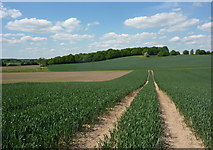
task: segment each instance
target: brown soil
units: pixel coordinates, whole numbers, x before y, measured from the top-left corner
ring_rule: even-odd
[[[193,133],[189,127],[188,128],[184,121],[184,117],[180,115],[180,114],[175,105],[168,96],[164,92],[160,90],[156,82],[154,82],[158,96],[159,101],[161,109],[162,115],[162,117],[165,122],[165,138],[164,136],[165,141],[169,148],[204,148],[202,141],[200,139],[196,138],[195,134]],[[154,78],[154,74],[152,70],[153,79]]]
[[[100,121],[92,127],[90,127],[88,132],[79,134],[77,139],[73,142],[74,146],[73,148],[97,148],[100,146],[99,143],[101,139],[103,141],[105,136],[109,137],[110,139],[110,131],[112,131],[115,127],[115,126],[119,119],[126,110],[130,105],[134,98],[145,85],[148,84],[148,81],[146,81],[146,83],[141,87],[131,93],[122,99],[119,103],[114,106],[116,107],[111,108],[108,113],[100,117],[99,118]],[[149,75],[149,72],[148,75],[147,79],[148,79]]]
[[[105,81],[114,79],[122,76],[126,74],[132,72],[130,71],[82,71],[80,72],[39,72],[19,73],[2,73],[2,83],[7,83],[26,82],[71,82],[80,81],[84,82],[99,81]]]

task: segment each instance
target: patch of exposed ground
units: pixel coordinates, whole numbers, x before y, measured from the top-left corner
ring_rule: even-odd
[[[114,128],[119,119],[126,110],[131,104],[134,98],[145,85],[148,84],[148,79],[145,84],[141,87],[137,89],[122,99],[121,102],[118,103],[114,106],[116,107],[111,108],[108,113],[104,115],[99,117],[99,119],[100,121],[92,127],[88,129],[89,131],[85,133],[85,132],[79,134],[77,139],[75,140],[73,144],[75,146],[72,148],[98,148],[99,144],[97,143],[101,140],[103,141],[105,136],[109,137],[110,139],[110,130],[111,132]],[[147,80],[149,77],[149,72],[148,75]]]
[[[114,79],[122,76],[126,74],[132,72],[130,71],[81,71],[79,72],[39,72],[19,73],[2,73],[2,83],[7,83],[26,82],[72,82],[79,81],[84,82],[101,81],[105,81]]]
[[[203,144],[201,140],[197,138],[190,128],[188,127],[187,126],[184,121],[184,117],[181,115],[180,114],[175,105],[172,101],[167,95],[167,94],[160,90],[156,82],[154,82],[158,96],[159,101],[161,109],[162,114],[161,118],[162,117],[165,122],[165,138],[164,136],[165,141],[169,148],[204,148]],[[153,79],[154,78],[154,74],[152,70]]]

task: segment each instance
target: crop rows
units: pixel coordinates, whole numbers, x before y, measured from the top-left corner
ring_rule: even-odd
[[[2,122],[3,132],[3,148],[53,148],[70,145],[75,136],[76,132],[80,131],[83,129],[82,125],[94,123],[99,115],[105,112],[107,107],[112,107],[127,94],[140,87],[145,82],[147,73],[144,71],[135,71],[122,77],[110,81],[100,82],[94,82],[84,83],[80,82],[70,83],[25,83],[3,84],[3,118]]]
[[[157,94],[154,87],[153,81],[152,77],[149,83],[143,88],[135,98],[131,105],[127,110],[118,123],[117,127],[111,132],[111,138],[105,137],[105,141],[101,141],[103,148],[158,148],[162,147],[163,143],[162,138],[161,140],[162,132],[162,122],[160,117],[158,100],[157,99]]]
[[[203,141],[206,147],[211,147],[212,139],[211,140],[212,132],[212,117],[211,86],[211,69],[203,69],[201,70],[197,69],[195,70],[184,70],[162,71],[155,71],[155,78],[159,86],[162,90],[166,91],[171,98],[174,102],[180,111],[184,116],[185,121],[196,133]]]

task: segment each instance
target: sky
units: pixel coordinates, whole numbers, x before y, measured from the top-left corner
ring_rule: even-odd
[[[0,40],[2,44],[2,58],[50,58],[72,54],[95,52],[111,48],[116,49],[120,49],[129,47],[162,46],[167,46],[170,50],[177,50],[181,52],[184,50],[198,49],[211,50],[211,2],[101,2],[40,2],[5,2],[0,4],[0,14],[2,29]]]

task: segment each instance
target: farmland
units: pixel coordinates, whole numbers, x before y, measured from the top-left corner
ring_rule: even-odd
[[[211,56],[207,55],[203,56],[193,55],[195,56],[184,56],[152,57],[148,58],[142,57],[126,57],[97,62],[56,65],[48,65],[49,72],[43,72],[53,74],[56,70],[58,74],[54,77],[61,75],[66,71],[74,72],[79,70],[79,76],[88,76],[85,71],[90,71],[94,73],[98,70],[110,70],[115,73],[114,71],[123,70],[124,73],[109,79],[109,81],[91,82],[68,82],[73,80],[68,80],[62,83],[58,82],[48,83],[17,83],[3,84],[3,127],[3,148],[45,148],[72,147],[72,142],[76,137],[77,133],[84,131],[84,125],[90,124],[91,125],[98,123],[98,118],[103,114],[107,114],[108,108],[114,107],[122,98],[141,86],[145,83],[148,69],[153,69],[155,73],[155,79],[161,89],[169,95],[176,105],[181,114],[185,117],[185,121],[202,140],[206,147],[210,147],[211,141],[211,82]],[[111,134],[111,139],[104,140],[104,147],[109,148],[115,147],[122,148],[156,148],[164,147],[166,143],[162,140],[164,124],[160,114],[158,99],[151,77],[148,83],[139,93],[134,99],[131,105],[122,116],[118,123],[117,128]],[[93,74],[96,79],[98,79],[97,74]],[[101,76],[106,74],[103,71]],[[49,77],[43,80],[48,81]]]
[[[117,128],[111,133],[111,137],[109,141],[107,137],[103,143],[103,148],[156,148],[160,148],[161,147],[163,142],[161,138],[163,129],[159,111],[159,107],[158,105],[156,92],[154,87],[153,78],[150,76],[149,82],[144,88],[135,98],[131,105],[127,110],[118,123]]]
[[[212,141],[211,136],[211,132],[212,122],[211,118],[212,114],[211,89],[211,69],[204,69],[202,70],[196,69],[192,70],[184,70],[162,71],[155,71],[156,79],[157,83],[158,82],[160,87],[169,94],[172,99],[182,114],[183,114],[188,125],[194,129],[199,137],[203,139],[206,146],[210,147]]]
[[[82,63],[73,64],[53,65],[49,65],[48,68],[51,71],[80,71],[101,70],[136,70],[141,69],[145,70],[150,69],[156,70],[157,69],[164,69],[185,68],[193,68],[191,69],[198,67],[211,67],[211,55],[196,55],[192,56],[181,56],[161,57],[153,57],[149,58],[130,56],[132,57],[125,57],[114,59],[103,61],[98,62]]]
[[[3,73],[4,72],[8,72],[6,73],[15,72],[39,72],[48,71],[48,69],[46,67],[42,68],[41,69],[39,65],[29,65],[27,66],[8,66],[0,67]]]
[[[3,84],[3,100],[3,144],[4,148],[35,148],[41,147],[45,148],[56,147],[64,143],[69,145],[76,132],[81,130],[84,123],[94,123],[99,115],[105,112],[107,107],[111,107],[123,97],[135,89],[141,86],[145,82],[147,74],[145,71],[135,71],[131,73],[119,78],[109,81],[84,83],[80,82],[70,83],[27,83]]]
[[[80,81],[84,82],[101,81],[111,80],[117,78],[126,74],[130,72],[131,71],[84,71],[86,72],[81,73],[83,72],[39,72],[15,73],[3,73],[2,76],[2,83],[7,83],[26,82],[73,82]]]

